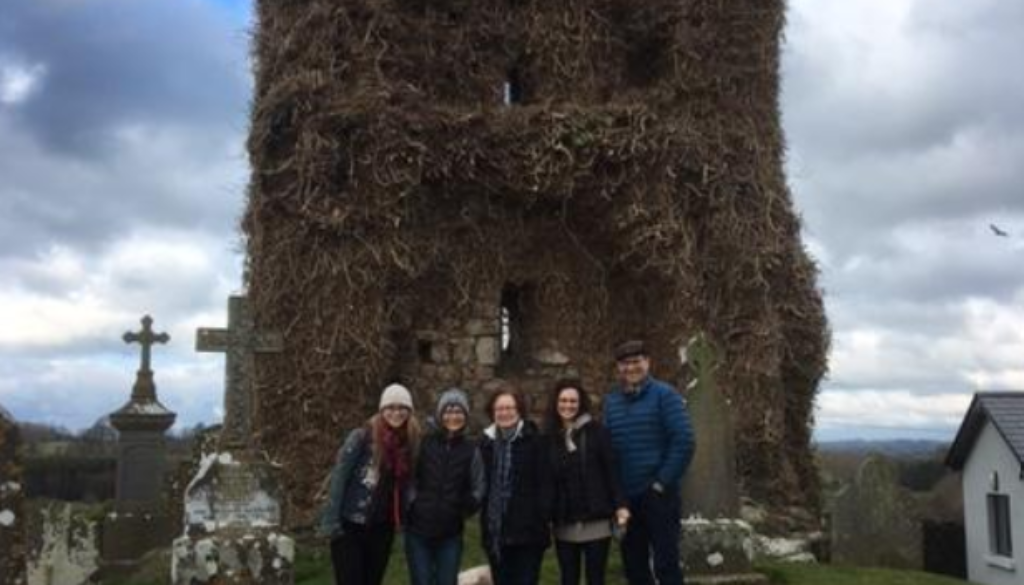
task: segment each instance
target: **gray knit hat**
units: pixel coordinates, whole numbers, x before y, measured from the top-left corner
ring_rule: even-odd
[[[453,405],[460,407],[468,417],[470,411],[469,406],[469,400],[467,394],[462,390],[453,387],[443,392],[438,399],[436,411],[436,417],[439,422],[442,418],[443,414],[448,407]]]

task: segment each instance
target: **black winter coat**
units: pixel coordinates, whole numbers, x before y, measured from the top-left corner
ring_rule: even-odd
[[[534,423],[527,421],[520,435],[512,444],[511,493],[503,520],[501,546],[520,546],[524,545],[547,546],[550,542],[550,527],[553,498],[553,483],[546,439],[542,436]],[[495,440],[491,433],[493,427],[482,437],[480,449],[486,472],[488,495],[494,486]],[[480,515],[483,542],[488,545],[492,542],[489,526],[487,499],[485,494]]]
[[[612,518],[617,508],[626,506],[627,502],[618,476],[610,434],[600,423],[592,420],[571,432],[576,451],[568,452],[563,431],[548,436],[554,476],[555,490],[554,522],[559,524]]]
[[[445,539],[462,534],[464,520],[476,511],[484,494],[484,471],[476,443],[463,434],[451,437],[441,429],[426,436],[420,448],[411,503],[406,530],[423,537],[434,539]]]

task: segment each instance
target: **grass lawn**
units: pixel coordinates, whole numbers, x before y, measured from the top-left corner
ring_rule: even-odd
[[[962,585],[964,581],[922,572],[826,565],[814,565],[779,563],[773,563],[757,566],[759,571],[768,575],[773,585]],[[296,560],[296,585],[333,585],[328,551],[325,543],[314,550],[302,550]],[[486,560],[478,541],[478,524],[475,519],[467,523],[462,564],[463,569],[485,564]],[[384,585],[408,585],[404,548],[400,536],[396,536],[393,551]],[[541,585],[557,585],[559,575],[553,550],[549,549],[545,555],[541,578]],[[613,544],[607,577],[607,585],[625,585],[618,548]]]
[[[771,583],[781,585],[962,585],[967,581],[918,571],[907,571],[873,568],[850,567],[831,565],[801,564],[777,564],[760,565],[758,569],[769,576]]]

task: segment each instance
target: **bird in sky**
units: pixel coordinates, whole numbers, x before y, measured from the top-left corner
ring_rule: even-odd
[[[994,235],[1001,237],[1008,237],[1009,233],[1003,230],[996,225],[990,223],[989,226]]]

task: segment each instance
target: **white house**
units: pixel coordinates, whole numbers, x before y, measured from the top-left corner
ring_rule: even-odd
[[[969,581],[989,585],[1024,584],[1024,392],[980,392],[975,395],[947,456],[946,464],[957,471],[962,471],[967,566]]]

